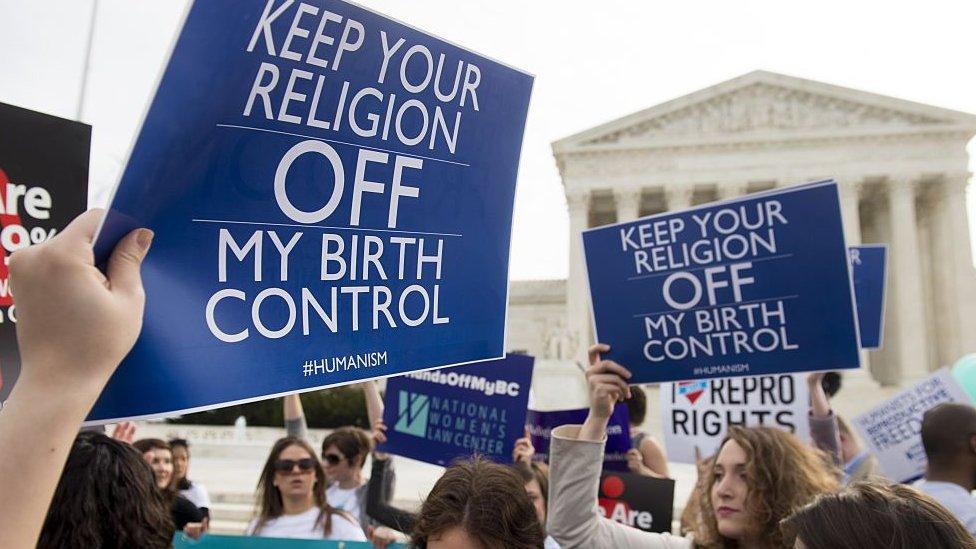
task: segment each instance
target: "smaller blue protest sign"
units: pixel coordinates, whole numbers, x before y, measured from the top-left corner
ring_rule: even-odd
[[[377,450],[447,467],[455,459],[478,454],[499,462],[510,463],[515,441],[523,435],[534,357],[522,355],[510,355],[502,359],[449,368],[413,373],[389,379],[386,387],[384,421],[388,427],[386,443],[378,445]]]
[[[831,180],[761,193],[583,231],[582,237],[596,338],[612,348],[604,357],[629,367],[633,375],[629,383],[642,383],[859,368],[859,347],[852,284],[843,231],[837,184]]]
[[[883,341],[883,325],[885,306],[887,260],[887,246],[882,244],[851,246],[849,252],[855,296],[861,348],[870,349],[881,348]]]
[[[528,410],[526,425],[529,431],[531,442],[535,449],[534,460],[548,462],[548,454],[552,429],[559,426],[569,424],[583,424],[589,412],[587,408],[550,411]],[[622,404],[616,406],[609,420],[607,428],[607,440],[605,448],[603,470],[629,472],[626,455],[632,446],[627,406]]]

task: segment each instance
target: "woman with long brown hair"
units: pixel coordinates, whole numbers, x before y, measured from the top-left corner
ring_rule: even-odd
[[[149,438],[135,441],[133,445],[143,456],[144,460],[149,464],[153,472],[157,487],[162,494],[178,530],[182,530],[194,537],[207,530],[208,526],[207,515],[189,500],[179,494],[174,486],[172,450],[169,444],[161,439]]]
[[[313,449],[305,440],[294,437],[284,437],[275,443],[262,470],[258,484],[257,493],[258,506],[257,515],[247,527],[246,535],[269,537],[366,541],[365,534],[353,517],[330,506],[326,500],[325,491],[326,483],[325,472]]]
[[[723,547],[755,548],[784,547],[784,538],[778,527],[781,520],[819,495],[838,490],[837,476],[828,455],[805,444],[791,434],[771,428],[731,427],[699,486],[701,493],[697,519],[690,538],[644,532],[601,517],[595,507],[608,421],[616,403],[630,396],[627,380],[632,376],[627,369],[611,361],[601,360],[600,353],[608,351],[609,346],[598,344],[590,348],[590,366],[586,372],[590,396],[590,411],[584,425],[564,425],[553,430],[550,451],[549,533],[564,547],[664,548]]]

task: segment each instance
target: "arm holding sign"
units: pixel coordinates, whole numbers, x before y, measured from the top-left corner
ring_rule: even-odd
[[[72,443],[83,420],[122,359],[133,346],[141,330],[144,301],[140,267],[152,241],[152,233],[144,228],[131,232],[117,244],[109,260],[106,275],[95,268],[92,241],[103,212],[94,209],[76,218],[63,232],[48,241],[17,251],[10,260],[10,282],[18,307],[18,341],[23,364],[21,376],[0,417],[0,547],[27,547],[35,545]]]
[[[822,381],[826,372],[816,372],[808,375],[807,380],[810,394],[811,406],[808,418],[811,439],[815,446],[819,449],[830,455],[835,465],[842,466],[841,447],[837,418],[831,409],[826,393],[823,388]]]
[[[287,436],[297,438],[304,440],[308,440],[308,432],[307,423],[300,398],[300,394],[292,394],[284,397],[283,405],[284,407],[284,420]]]
[[[690,540],[669,535],[645,532],[602,517],[596,509],[597,491],[602,467],[607,425],[615,404],[631,394],[625,380],[631,377],[628,370],[613,362],[601,360],[600,353],[609,351],[609,346],[598,344],[590,348],[590,367],[585,371],[589,387],[590,411],[584,425],[563,425],[552,430],[550,452],[550,475],[548,532],[562,547],[599,547],[659,549],[692,547]]]

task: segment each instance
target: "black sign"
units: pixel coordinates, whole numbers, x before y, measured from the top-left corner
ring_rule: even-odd
[[[21,248],[40,243],[52,237],[86,209],[91,126],[84,124],[0,103],[0,404],[7,398],[19,374],[20,362],[15,333],[16,310],[9,287],[8,264],[10,254]]]
[[[601,514],[610,519],[644,531],[662,533],[671,531],[675,482],[671,479],[662,479],[629,473],[604,472],[601,477],[598,502]]]

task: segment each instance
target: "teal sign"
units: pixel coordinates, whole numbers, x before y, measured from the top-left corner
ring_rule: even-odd
[[[198,540],[190,539],[181,532],[177,532],[173,539],[173,549],[180,549],[339,549],[373,549],[373,545],[368,542],[273,538],[265,537],[251,537],[205,534]],[[407,549],[404,544],[390,544],[387,549]]]

